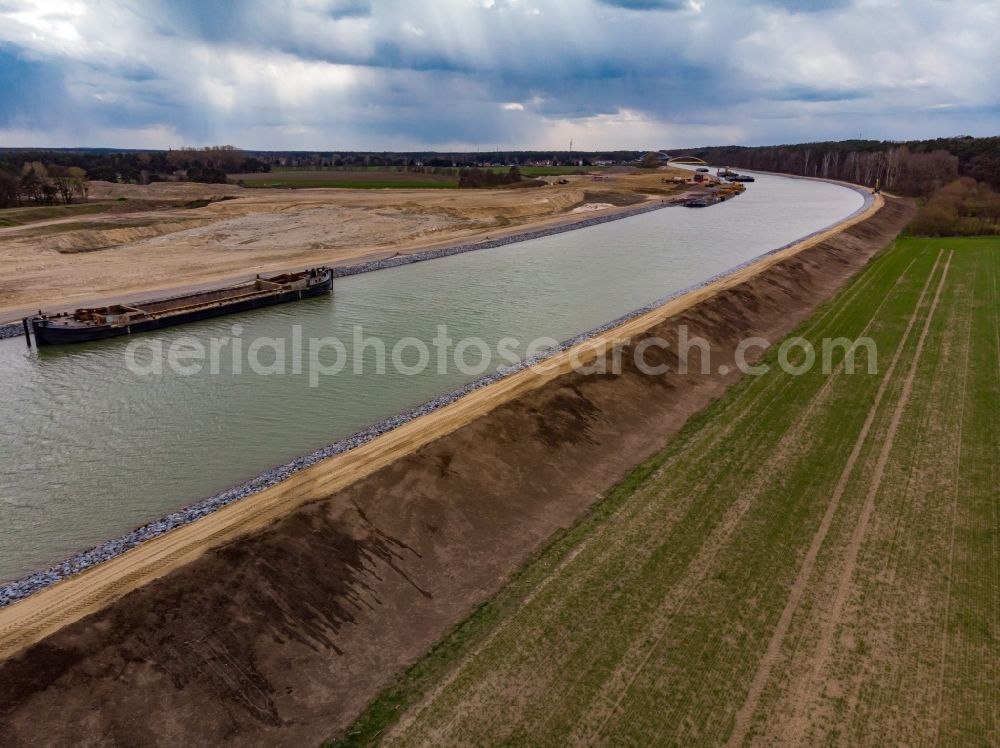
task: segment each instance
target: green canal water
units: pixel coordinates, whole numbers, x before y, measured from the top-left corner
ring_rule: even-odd
[[[488,370],[506,363],[496,355],[501,338],[509,338],[506,348],[522,355],[530,342],[541,337],[562,341],[843,219],[863,205],[858,192],[826,183],[762,175],[741,197],[704,210],[670,208],[563,234],[337,280],[333,296],[197,323],[147,335],[59,348],[27,350],[23,338],[0,341],[0,581],[15,579],[332,442],[476,378],[476,373],[451,363],[441,369],[434,340],[443,324],[454,343],[468,337],[478,337],[493,354]],[[385,373],[376,373],[377,345],[353,355],[357,325],[365,338],[381,338],[390,353],[397,340],[413,337],[427,344],[431,364],[416,374],[417,347],[413,340],[401,353],[402,372],[388,360]],[[151,370],[155,345],[169,351],[171,345],[206,349],[205,367],[187,376],[165,363],[159,373],[137,373],[129,361]],[[341,339],[347,351],[342,372],[309,376],[309,340],[330,337]],[[316,355],[329,368],[339,355],[329,340]],[[248,348],[259,339],[256,360],[272,374],[251,372]],[[302,341],[301,371],[295,371],[292,354],[298,338]],[[224,342],[212,367],[209,352],[212,338]],[[478,363],[481,345],[468,347],[464,361]],[[275,360],[278,345],[285,345],[284,374]],[[238,339],[244,350],[234,368],[232,350]]]

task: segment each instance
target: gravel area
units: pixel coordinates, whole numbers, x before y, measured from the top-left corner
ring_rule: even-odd
[[[15,322],[0,326],[0,340],[15,337],[22,336],[24,333],[22,322]]]

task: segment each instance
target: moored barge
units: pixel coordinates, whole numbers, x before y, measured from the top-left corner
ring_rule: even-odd
[[[236,285],[175,296],[101,307],[77,309],[73,312],[50,315],[42,313],[27,319],[38,345],[50,345],[83,342],[154,330],[213,317],[322,295],[332,290],[333,272],[328,266],[298,272],[262,277]]]

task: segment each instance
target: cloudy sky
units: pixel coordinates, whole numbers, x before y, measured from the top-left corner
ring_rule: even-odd
[[[647,148],[736,143],[757,144],[863,137],[899,139],[961,134],[1000,134],[1000,0],[423,0],[0,0],[0,146],[103,146],[160,148],[226,143],[257,149],[494,149],[566,148],[572,137],[575,149]]]

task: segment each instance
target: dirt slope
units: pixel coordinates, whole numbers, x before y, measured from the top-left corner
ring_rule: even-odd
[[[338,493],[320,497],[265,529],[226,544],[95,614],[67,627],[0,665],[0,742],[5,745],[76,744],[216,745],[222,743],[299,745],[322,740],[346,725],[394,673],[415,659],[482,600],[496,591],[508,574],[557,529],[575,521],[602,491],[662,444],[691,415],[724,390],[734,377],[669,374],[648,378],[627,364],[621,376],[568,374],[512,402]],[[679,323],[713,343],[713,364],[724,363],[738,340],[750,334],[774,338],[791,329],[903,227],[912,212],[908,205],[891,199],[875,217],[793,257],[649,332],[673,341]]]

